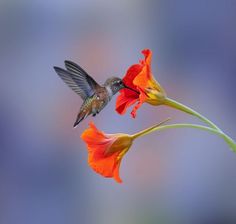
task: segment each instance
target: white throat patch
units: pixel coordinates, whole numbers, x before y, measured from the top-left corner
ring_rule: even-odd
[[[110,101],[113,95],[113,94],[112,90],[110,86],[107,86],[105,87],[107,91],[108,92],[109,100]]]

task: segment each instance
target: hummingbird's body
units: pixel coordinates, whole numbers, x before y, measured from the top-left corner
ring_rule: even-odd
[[[84,119],[88,116],[92,114],[94,116],[100,112],[107,104],[111,100],[112,96],[116,94],[120,89],[127,88],[124,84],[120,78],[115,77],[107,79],[104,85],[100,85],[90,76],[78,65],[70,61],[65,61],[66,70],[58,67],[53,67],[62,80],[84,100],[79,112],[75,123],[74,124],[74,128]]]
[[[89,115],[91,114],[94,116],[100,112],[107,104],[110,100],[111,100],[112,96],[110,96],[108,90],[107,92],[107,88],[103,86],[98,86],[95,93],[93,96],[86,98],[82,105],[80,109],[80,111],[77,117],[77,121],[79,121],[81,117],[85,118]]]

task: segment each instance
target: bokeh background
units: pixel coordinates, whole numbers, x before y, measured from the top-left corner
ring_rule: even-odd
[[[174,122],[189,122],[200,123],[196,119],[164,106],[156,107],[145,105],[139,110],[137,118],[132,120],[129,114],[120,117],[115,111],[115,99],[95,118],[89,118],[81,123],[77,129],[72,128],[82,100],[66,86],[53,70],[53,65],[62,66],[65,59],[73,60],[86,69],[99,83],[103,83],[107,77],[116,75],[122,77],[129,66],[137,62],[142,57],[140,51],[146,47],[153,50],[153,72],[169,96],[192,107],[212,120],[236,140],[235,96],[236,70],[236,1],[224,0],[175,1],[168,0],[146,1],[142,0],[116,1],[62,0],[58,1],[26,0],[0,0],[0,63],[1,67],[0,84],[0,144],[0,224],[102,224],[106,223],[115,224],[163,223],[172,224],[236,223],[236,193],[236,156],[219,137],[200,131],[187,129],[163,131],[138,139],[123,160],[120,172],[124,183],[120,185],[110,179],[106,179],[94,173],[87,165],[87,153],[85,145],[79,136],[91,120],[101,129],[109,133],[121,132],[133,133],[171,116]]]

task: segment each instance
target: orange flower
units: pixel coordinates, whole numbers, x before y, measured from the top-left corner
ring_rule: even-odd
[[[133,142],[133,140],[139,137],[149,133],[155,130],[155,128],[159,126],[165,122],[170,119],[168,119],[156,125],[135,134],[131,135],[121,133],[113,134],[106,134],[96,128],[96,126],[91,122],[89,128],[82,133],[81,137],[87,145],[88,153],[88,163],[91,168],[96,172],[100,174],[105,177],[113,178],[119,183],[123,182],[122,181],[119,175],[119,170],[121,161],[123,157],[127,152],[131,146]]]
[[[123,182],[122,181],[119,175],[119,169],[121,160],[132,144],[133,139],[132,136],[125,134],[106,134],[96,128],[96,126],[92,123],[90,123],[90,127],[82,133],[81,138],[86,142],[88,150],[88,163],[93,170],[98,173],[105,177],[112,177],[119,183]]]
[[[135,92],[127,88],[120,90],[120,94],[117,99],[116,104],[116,111],[121,114],[123,114],[126,112],[127,108],[136,103],[137,103],[130,114],[135,118],[137,109],[145,102],[154,105],[158,105],[162,104],[165,99],[166,95],[164,89],[160,85],[155,79],[151,71],[151,65],[152,53],[150,49],[146,49],[142,51],[144,59],[139,61],[141,63],[132,65],[128,70],[123,80],[124,84],[129,87],[137,91]]]

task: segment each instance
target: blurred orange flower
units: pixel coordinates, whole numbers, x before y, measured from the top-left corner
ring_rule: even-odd
[[[136,103],[137,103],[130,114],[135,118],[137,109],[145,102],[154,105],[159,105],[163,103],[166,97],[165,91],[155,79],[151,71],[151,65],[152,53],[150,49],[146,49],[141,52],[144,56],[144,59],[140,60],[140,64],[134,64],[128,69],[123,81],[125,85],[137,91],[135,92],[127,88],[120,90],[120,94],[117,99],[116,104],[116,110],[119,114],[123,114],[126,112],[127,108]]]
[[[119,169],[122,158],[129,149],[132,144],[133,139],[131,135],[123,134],[106,134],[96,128],[96,126],[92,123],[90,123],[90,127],[82,133],[81,138],[86,142],[88,150],[88,163],[91,168],[96,172],[100,174],[105,177],[112,177],[119,183],[123,182],[122,181],[119,175]]]

